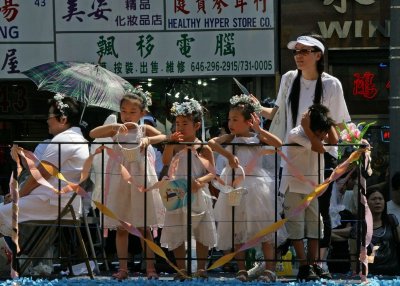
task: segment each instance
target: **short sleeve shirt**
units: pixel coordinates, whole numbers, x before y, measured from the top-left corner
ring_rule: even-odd
[[[339,80],[335,77],[326,73],[322,73],[321,77],[323,89],[323,93],[321,103],[329,109],[331,118],[338,124],[344,122],[348,122],[351,120],[344,97],[342,86]],[[284,141],[287,142],[287,138],[289,131],[293,128],[292,123],[292,114],[288,99],[291,91],[291,86],[295,77],[297,76],[297,71],[290,71],[283,75],[279,93],[278,94],[277,102],[285,102],[287,115],[286,126],[287,134]],[[313,103],[314,94],[316,81],[314,82],[310,82],[310,89],[302,88],[300,92],[299,108],[295,126],[300,125],[301,115],[308,110],[308,109]],[[290,79],[291,81],[290,86],[288,89],[287,94],[281,91]],[[337,158],[337,151],[333,151],[332,154]],[[287,98],[281,98],[285,96]]]
[[[81,173],[85,161],[89,156],[88,144],[78,144],[81,143],[87,142],[84,138],[79,127],[73,127],[55,136],[48,145],[43,154],[41,160],[52,164],[60,171],[67,180],[74,183],[78,183],[80,180]],[[58,204],[58,195],[47,187],[40,185],[32,191],[32,194],[38,195],[43,199],[49,199],[51,204]],[[52,177],[47,180],[53,187],[58,188],[58,178]],[[64,143],[66,142],[71,142],[71,144],[53,144],[56,143]],[[62,182],[62,187],[66,185],[66,183]],[[60,150],[60,156],[58,155]]]
[[[303,128],[299,125],[291,130],[288,135],[288,144],[297,144],[301,146],[290,146],[287,150],[287,156],[288,160],[294,168],[300,171],[304,175],[306,179],[311,181],[317,185],[319,182],[319,177],[321,181],[324,179],[323,175],[324,157],[322,153],[319,157],[318,153],[311,150],[312,144],[305,133]],[[291,170],[289,170],[289,165],[283,160],[282,164],[283,168],[282,173],[282,179],[280,192],[285,193],[288,188],[290,192],[305,194],[309,194],[313,191],[313,187],[309,184],[300,180],[294,176]],[[322,166],[320,170],[320,177],[318,175],[318,171],[319,167],[318,160],[320,160],[320,166]]]

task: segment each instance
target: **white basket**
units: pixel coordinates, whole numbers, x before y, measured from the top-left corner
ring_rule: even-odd
[[[139,142],[142,137],[143,137],[141,128],[137,123],[133,123],[137,129],[137,135],[135,139],[136,139],[134,143],[139,143],[135,147],[131,148],[127,148],[121,145],[119,141],[119,136],[122,125],[120,127],[117,132],[116,136],[116,140],[121,150],[121,152],[125,159],[129,162],[134,162],[139,161],[141,157],[140,150],[141,145]]]
[[[247,193],[247,189],[242,187],[234,188],[233,187],[228,185],[227,182],[227,174],[226,172],[223,178],[223,179],[225,183],[225,188],[224,192],[227,193],[228,197],[228,204],[231,206],[239,206],[241,202],[242,198],[243,195]],[[241,170],[243,178],[243,181],[245,178],[245,173],[243,167],[239,165],[239,169]]]
[[[228,193],[228,204],[231,206],[239,206],[241,202],[242,197],[246,190],[247,189],[241,188],[237,188]]]

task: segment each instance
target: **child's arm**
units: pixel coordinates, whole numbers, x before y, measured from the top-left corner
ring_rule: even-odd
[[[169,141],[182,141],[182,135],[176,133],[169,135],[162,134],[161,132],[152,126],[148,125],[146,125],[145,130],[145,135],[147,136],[141,139],[141,144],[142,148],[144,148],[148,146],[148,145],[157,144],[161,142]]]
[[[208,173],[202,177],[194,178],[194,184],[191,185],[193,186],[192,189],[194,191],[196,191],[202,187],[207,183],[211,181],[216,176],[214,175],[216,174]],[[211,148],[208,146],[204,145],[201,152],[201,156],[207,160],[213,166],[215,165],[213,152]]]
[[[338,132],[337,131],[335,127],[333,126],[332,125],[327,135],[327,143],[330,144],[337,144],[339,140]]]
[[[323,153],[326,151],[322,142],[320,138],[319,138],[311,131],[310,126],[310,117],[308,112],[307,112],[303,114],[301,121],[301,125],[306,135],[309,139],[311,143],[311,150],[319,153]]]
[[[174,154],[174,146],[176,145],[170,144],[166,145],[165,144],[164,150],[162,156],[162,161],[163,165],[169,165],[169,164],[171,161]]]
[[[173,156],[174,156],[175,147],[178,147],[178,145],[172,144],[167,144],[166,146],[165,144],[164,150],[162,156],[162,163],[165,165],[169,165],[170,161],[171,161]],[[176,132],[166,137],[169,137],[167,141],[172,142],[178,142],[183,140],[183,136],[182,133],[178,132]]]
[[[221,146],[221,144],[226,143],[228,143],[232,141],[234,137],[234,135],[230,134],[225,134],[221,136],[213,138],[208,141],[209,146],[215,151],[227,158],[232,169],[233,168],[237,168],[239,165],[239,161],[237,157],[235,156],[230,152]]]
[[[124,124],[114,123],[112,124],[110,124],[99,126],[95,128],[90,131],[89,136],[94,139],[97,138],[101,138],[112,137],[116,135],[118,131],[118,129]]]
[[[249,124],[253,130],[259,134],[259,139],[263,142],[267,144],[276,148],[278,148],[282,146],[282,142],[278,137],[271,133],[265,130],[260,127],[260,119],[258,115],[254,113],[252,114],[251,114],[253,122]]]

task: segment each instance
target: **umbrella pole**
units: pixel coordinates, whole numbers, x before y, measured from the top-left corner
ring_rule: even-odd
[[[79,125],[81,125],[83,117],[87,104],[85,102],[81,115]]]

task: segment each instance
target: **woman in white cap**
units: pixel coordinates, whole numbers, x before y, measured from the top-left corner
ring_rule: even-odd
[[[279,109],[284,119],[281,123],[283,131],[282,141],[287,143],[287,136],[290,130],[301,123],[301,118],[311,105],[316,104],[322,104],[328,107],[330,111],[330,116],[336,123],[340,125],[344,122],[350,121],[350,116],[344,98],[342,86],[339,80],[335,77],[324,72],[324,54],[326,50],[321,36],[315,34],[301,35],[294,41],[290,41],[287,46],[292,51],[297,69],[286,72],[282,77],[275,107],[271,108],[263,108],[262,115],[268,119],[273,119]],[[299,264],[304,264],[299,267],[298,279],[302,279],[311,280],[319,278],[330,278],[329,272],[324,270],[318,265],[313,262],[316,258],[308,257],[306,260],[306,255],[302,244],[302,240],[293,240],[292,243],[296,250],[298,259],[305,259]],[[319,199],[320,204],[319,208],[324,220],[324,238],[321,242],[320,247],[324,249],[329,246],[331,230],[329,212],[330,188]],[[337,151],[337,147],[331,147],[325,155],[325,170],[331,171],[336,165]],[[317,238],[308,240],[308,249],[314,249],[308,252],[308,256],[312,253],[318,253],[319,242]],[[287,186],[284,181],[288,178],[283,176],[281,182],[281,187],[280,191],[283,193],[287,190],[282,190],[282,186]],[[325,259],[322,251],[321,259]],[[325,173],[325,178],[330,174]],[[323,160],[321,165],[324,166]],[[323,207],[326,202],[327,206]],[[286,163],[282,161],[282,165]]]

